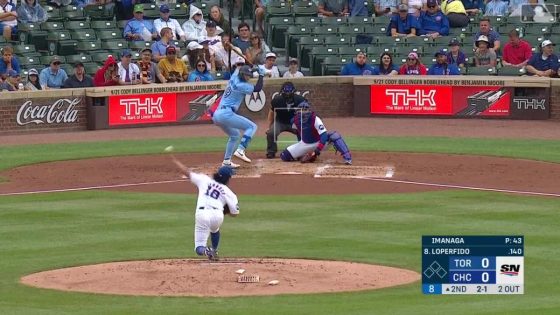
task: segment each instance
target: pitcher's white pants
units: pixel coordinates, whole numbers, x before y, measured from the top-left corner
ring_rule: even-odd
[[[200,246],[207,246],[208,237],[210,233],[214,233],[219,231],[224,219],[224,215],[221,210],[213,209],[200,209],[196,211],[195,220],[194,241],[195,239],[195,249]]]

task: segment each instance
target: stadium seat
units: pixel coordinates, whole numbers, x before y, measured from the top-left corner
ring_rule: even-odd
[[[44,9],[48,15],[48,21],[52,22],[59,21],[57,22],[62,22],[63,20],[62,14],[60,9],[54,7],[49,5],[45,6],[43,6]]]
[[[405,40],[405,42],[409,45],[414,46],[425,45],[430,44],[431,41],[429,37],[423,36],[415,36],[413,37],[407,37]]]
[[[278,6],[280,7],[272,6],[267,6],[266,15],[266,21],[268,21],[271,17],[284,16],[290,16],[293,14],[289,5],[285,4],[284,6]]]
[[[267,31],[267,42],[273,47],[280,48],[284,48],[285,42],[284,36],[289,26],[294,24],[294,18],[286,16],[282,17],[271,17],[268,22]]]
[[[117,60],[119,59],[119,55],[118,54],[114,54],[107,51],[97,51],[99,52],[94,52],[89,54],[89,57],[90,55],[92,61],[98,63],[104,63],[108,57],[110,55],[111,55]]]
[[[144,10],[144,18],[150,20],[156,19],[160,17],[160,14],[159,9],[152,9],[148,10]]]
[[[124,49],[129,47],[129,42],[123,39],[117,39],[115,40],[105,40],[101,41],[101,49],[105,50],[114,51],[121,51]]]
[[[551,33],[551,27],[547,25],[539,24],[525,24],[523,28],[523,36],[532,35],[541,35],[539,36],[547,35]]]
[[[41,28],[41,30],[49,31],[64,30],[64,25],[62,22],[58,21],[54,22],[48,21],[40,24]]]
[[[75,49],[77,41],[71,39],[71,33],[67,30],[54,30],[49,32],[47,36],[48,48],[50,54],[65,55],[70,55],[76,53]]]
[[[34,68],[40,68],[41,64],[40,59],[38,56],[30,55],[27,55],[19,57],[19,61],[21,66],[27,68],[27,69]]]
[[[318,12],[318,8],[317,7],[313,1],[298,1],[294,3],[293,4],[293,12],[294,16],[317,16]]]
[[[89,63],[84,63],[84,66],[85,72],[91,74],[89,75],[94,75],[101,66],[97,63],[91,62]]]
[[[364,28],[360,26],[356,25],[351,25],[353,26],[339,26],[338,29],[338,33],[341,35],[346,36],[354,36],[354,37],[359,34],[364,33]]]
[[[120,30],[123,31],[126,26],[128,22],[128,20],[119,20],[118,22],[117,20],[117,25]],[[107,22],[112,22],[113,21],[109,21]],[[106,22],[108,21],[104,21]]]
[[[321,75],[325,76],[326,75],[339,75],[341,70],[342,66],[350,62],[352,62],[352,59],[342,57],[334,56],[326,56],[322,64],[321,71]]]
[[[330,25],[324,25],[320,26],[317,26],[313,27],[312,32],[312,34],[319,35],[323,35],[336,36],[338,32],[338,30],[336,26]]]
[[[312,27],[314,26],[318,26],[322,24],[322,19],[316,16],[299,16],[294,18],[294,25],[299,26],[308,26],[308,25]]]
[[[99,41],[80,41],[82,42],[78,42],[76,47],[76,51],[80,53],[87,53],[92,51],[101,50],[101,42]]]
[[[373,18],[373,17],[353,16],[355,17],[349,17],[347,18],[347,22],[350,26],[355,25],[362,25],[373,24],[374,19]]]
[[[119,31],[117,23],[114,21],[91,21],[90,26],[92,29],[97,30],[114,30]]]
[[[326,37],[324,43],[328,46],[347,46],[351,44],[353,39],[351,38],[353,37],[345,36],[336,37],[328,36],[330,37]]]
[[[345,17],[323,17],[321,22],[322,22],[323,25],[327,25],[342,26],[347,25],[347,18]]]
[[[321,75],[321,65],[325,57],[338,55],[338,49],[333,47],[314,46],[309,53],[309,60],[308,62],[311,74],[315,76],[317,75]],[[301,63],[303,67],[303,59]]]
[[[109,10],[109,9],[102,5],[98,5],[100,6],[88,6],[84,8],[84,12],[86,16],[90,18],[91,21],[98,20],[102,20],[109,21],[113,20],[114,14],[113,10]]]
[[[496,75],[496,69],[493,67],[470,67],[468,68],[467,69],[467,75],[478,75],[482,76],[487,75]]]
[[[286,32],[285,43],[286,52],[288,53],[288,56],[295,57],[297,56],[296,46],[299,41],[300,37],[310,35],[311,33],[311,28],[307,26],[289,26]]]
[[[79,55],[74,55],[66,56],[66,62],[73,65],[74,64],[78,62],[86,63],[88,62],[92,62],[92,59],[90,55],[88,54],[81,54]]]
[[[15,45],[13,46],[13,50],[15,55],[24,56],[27,54],[31,53],[35,53],[36,51],[35,45],[31,44],[25,44],[21,45]]]
[[[118,40],[123,39],[121,31],[117,29],[105,30],[98,29],[96,32],[96,37],[101,40]]]
[[[83,20],[85,21],[68,21],[64,23],[64,25],[65,29],[70,30],[76,30],[89,29],[90,27],[90,22]]]
[[[83,10],[77,7],[73,6],[65,6],[62,12],[61,11],[61,16],[64,21],[85,21],[86,17]]]
[[[18,35],[20,43],[24,44],[28,44],[33,43],[36,47],[37,50],[44,51],[48,51],[48,44],[46,39],[48,34],[48,32],[40,30],[40,24],[36,23],[27,24],[21,23],[23,24],[18,25]]]
[[[82,41],[96,41],[97,39],[95,31],[91,29],[84,29],[80,30],[74,30],[71,32],[71,36],[73,40]]]
[[[390,21],[390,17],[386,16],[378,16],[374,18],[373,23],[377,25],[379,25],[388,26],[388,25]]]
[[[74,74],[74,68],[72,64],[64,63],[63,62],[60,66],[60,68],[64,70],[67,74],[69,76]]]
[[[133,41],[129,42],[129,48],[133,50],[141,50],[145,48],[150,48],[152,44],[152,42],[138,41]]]
[[[497,70],[497,74],[500,76],[519,76],[525,74],[525,70],[522,68],[513,67],[509,66],[503,66]]]
[[[338,53],[341,55],[351,55],[355,56],[358,52],[362,52],[367,53],[366,50],[367,50],[365,46],[360,47],[358,46],[343,46],[338,48]]]

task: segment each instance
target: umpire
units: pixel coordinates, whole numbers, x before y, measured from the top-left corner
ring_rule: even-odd
[[[292,127],[293,119],[298,105],[306,99],[299,95],[295,94],[296,89],[293,83],[288,81],[282,85],[280,93],[271,102],[271,108],[268,114],[268,118],[269,128],[266,133],[267,137],[267,152],[266,157],[270,159],[274,158],[278,148],[276,142],[280,133],[287,131],[299,137],[296,129]]]

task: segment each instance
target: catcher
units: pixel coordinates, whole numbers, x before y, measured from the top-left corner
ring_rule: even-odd
[[[220,228],[223,222],[225,213],[235,218],[239,213],[238,198],[227,185],[234,172],[231,167],[225,166],[220,167],[213,175],[213,179],[204,174],[194,172],[184,165],[172,155],[172,160],[178,167],[190,180],[194,184],[198,187],[198,196],[196,209],[194,238],[195,244],[195,252],[200,256],[206,255],[210,261],[215,261],[219,260],[218,253],[218,247],[220,239]],[[210,234],[211,247],[207,247],[208,238]]]
[[[303,163],[310,163],[314,162],[328,143],[332,144],[337,152],[341,153],[344,160],[345,164],[350,165],[352,164],[351,154],[345,142],[340,134],[335,131],[328,133],[322,121],[314,112],[310,110],[310,105],[307,101],[303,101],[298,106],[297,111],[294,117],[294,122],[301,140],[297,143],[290,146],[279,155],[283,161],[292,161],[299,160]]]

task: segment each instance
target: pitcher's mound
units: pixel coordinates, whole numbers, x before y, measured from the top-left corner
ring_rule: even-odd
[[[420,279],[420,275],[412,271],[390,267],[351,262],[296,259],[269,259],[247,258],[245,259],[224,259],[218,262],[196,259],[172,259],[140,261],[116,262],[67,268],[37,273],[26,276],[21,279],[22,283],[31,286],[61,290],[110,294],[156,296],[238,296],[261,295],[317,293],[368,290],[377,289],[410,283]],[[243,275],[254,281],[258,275],[259,282],[238,283],[239,269],[245,269]],[[279,280],[275,286],[268,283],[273,280]]]

